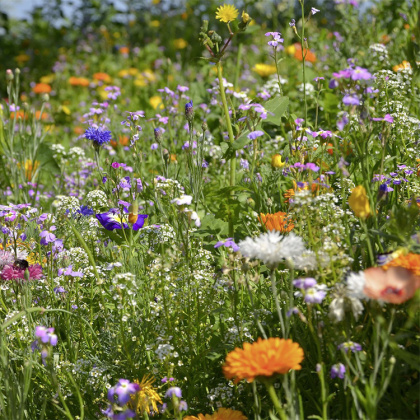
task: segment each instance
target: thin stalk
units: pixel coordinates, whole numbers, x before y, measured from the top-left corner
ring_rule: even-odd
[[[281,420],[286,420],[288,419],[282,407],[278,398],[274,387],[272,383],[271,382],[269,383],[265,383],[265,385],[276,410]]]

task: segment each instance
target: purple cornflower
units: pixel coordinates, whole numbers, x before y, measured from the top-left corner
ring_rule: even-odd
[[[332,366],[330,373],[331,378],[333,379],[337,378],[344,379],[345,373],[346,373],[346,369],[344,365],[341,363],[339,363]]]
[[[84,216],[89,216],[94,215],[94,211],[87,206],[83,205],[82,204],[79,210],[78,209],[76,213],[80,214]]]
[[[363,350],[362,349],[361,345],[355,342],[351,341],[346,341],[348,342],[341,343],[337,348],[341,350],[344,350],[347,354],[350,349],[353,353]]]
[[[227,248],[233,248],[231,249],[235,252],[239,251],[239,246],[234,242],[233,238],[227,238],[226,240],[217,242],[214,247],[214,248],[218,248],[222,246],[226,247]]]
[[[110,402],[115,402],[116,398],[119,405],[124,405],[131,399],[131,394],[135,394],[140,390],[140,386],[136,383],[132,383],[126,379],[120,379],[115,386],[108,390],[108,398]]]
[[[109,142],[110,141],[112,136],[111,131],[105,130],[101,130],[103,129],[99,128],[90,127],[86,130],[84,135],[86,139],[93,141],[93,143],[95,147],[99,147],[104,144]]]
[[[178,398],[182,398],[182,390],[178,387],[172,387],[168,389],[165,394],[165,397],[170,398],[171,398],[174,396]]]

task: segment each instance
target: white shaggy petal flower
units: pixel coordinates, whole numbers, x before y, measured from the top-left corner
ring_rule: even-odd
[[[244,241],[240,241],[238,245],[243,256],[250,258],[255,258],[262,261],[271,268],[275,268],[280,263],[287,260],[294,263],[294,259],[302,255],[306,250],[302,239],[293,233],[291,233],[287,236],[283,236],[276,231],[271,231],[254,238],[247,237]]]
[[[179,206],[184,205],[190,205],[192,201],[192,196],[188,195],[182,195],[181,197],[171,200],[171,203],[177,203],[175,204]]]
[[[367,299],[367,298],[363,291],[365,284],[365,276],[363,271],[361,271],[357,273],[351,273],[347,278],[347,288],[349,296],[354,297],[358,299]]]

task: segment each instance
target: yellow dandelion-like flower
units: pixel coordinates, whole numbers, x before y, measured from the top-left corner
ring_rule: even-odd
[[[133,381],[140,385],[140,390],[135,394],[131,397],[131,401],[129,403],[130,407],[136,410],[137,413],[141,415],[147,412],[149,415],[152,407],[154,412],[158,412],[157,403],[162,404],[162,400],[157,392],[157,388],[153,388],[153,384],[155,380],[150,374],[146,374],[142,379],[140,383],[138,380]]]
[[[219,6],[216,13],[216,19],[217,19],[225,23],[227,23],[236,19],[237,18],[239,13],[237,9],[232,5],[228,5],[224,4],[223,6]]]
[[[267,77],[277,72],[276,66],[275,65],[271,65],[260,63],[256,63],[252,70],[262,77]]]

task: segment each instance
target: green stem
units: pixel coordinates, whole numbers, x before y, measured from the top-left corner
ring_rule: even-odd
[[[234,136],[227,103],[223,81],[221,62],[219,60],[217,63],[217,71],[219,83],[219,87],[221,98],[223,104],[223,108],[229,137],[229,140],[232,146],[234,140]],[[235,186],[236,164],[236,156],[233,156],[230,161],[230,186]],[[230,215],[229,220],[229,234],[232,238],[234,233],[233,222],[233,217],[234,216]],[[231,195],[233,195],[235,191],[231,190]]]
[[[265,385],[276,410],[278,415],[279,415],[281,420],[287,420],[287,417],[282,407],[278,398],[274,387],[272,383],[271,382],[269,383],[265,383]]]

